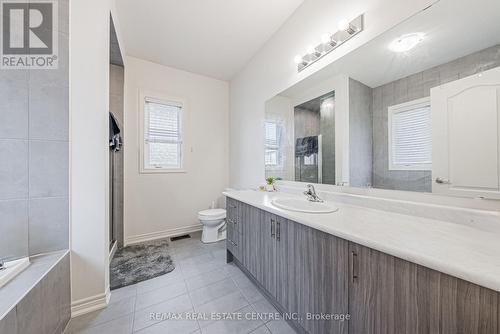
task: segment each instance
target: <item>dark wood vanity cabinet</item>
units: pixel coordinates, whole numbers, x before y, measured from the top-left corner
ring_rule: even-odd
[[[240,220],[239,226],[241,250],[239,254],[234,254],[229,247],[234,244],[228,241],[228,249],[237,260],[281,310],[296,315],[292,321],[300,332],[311,333],[347,334],[347,322],[308,319],[308,314],[325,315],[348,314],[348,297],[347,293],[349,269],[348,242],[333,236],[283,218],[243,203],[233,205],[231,201],[228,205],[228,218],[236,215],[231,210],[239,210]],[[228,237],[237,233],[232,224],[228,222]]]
[[[281,311],[299,315],[290,321],[299,333],[326,334],[500,334],[499,294],[494,291],[345,240],[231,199],[228,203],[228,250],[242,268],[260,287],[270,299]],[[308,314],[319,316],[350,315],[350,321],[340,321],[308,318]]]
[[[479,286],[416,264],[350,242],[350,255],[349,310],[351,318],[349,322],[349,333],[356,334],[376,333],[393,334],[431,334],[435,333],[446,334],[499,334],[498,319],[499,296],[497,292]]]

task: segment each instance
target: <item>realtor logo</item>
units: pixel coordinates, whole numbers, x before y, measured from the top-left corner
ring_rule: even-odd
[[[57,0],[40,0],[36,1],[22,0],[0,0],[1,40],[0,46],[1,48],[0,56],[1,56],[0,68],[5,69],[27,69],[31,68],[40,69],[57,69],[58,65],[58,58],[57,54],[58,48],[58,25]]]

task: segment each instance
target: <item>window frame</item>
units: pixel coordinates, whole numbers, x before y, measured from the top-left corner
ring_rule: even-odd
[[[140,91],[139,96],[139,148],[139,174],[158,174],[181,173],[186,173],[185,157],[186,157],[185,123],[187,110],[187,104],[186,100],[178,97],[169,96],[162,93],[156,92]],[[146,105],[147,101],[155,103],[177,106],[181,107],[179,123],[180,141],[179,145],[180,147],[179,157],[180,161],[179,167],[146,167],[146,160],[148,156],[147,143],[145,136],[146,132],[145,126],[146,116]]]
[[[395,164],[393,161],[393,151],[392,147],[393,141],[393,119],[394,115],[398,113],[410,111],[416,109],[426,107],[431,108],[431,101],[430,97],[427,97],[415,100],[404,103],[388,107],[388,169],[391,171],[432,171],[432,160],[431,163],[400,164]],[[432,137],[431,139],[431,146],[432,144]],[[431,130],[432,132],[432,125]]]

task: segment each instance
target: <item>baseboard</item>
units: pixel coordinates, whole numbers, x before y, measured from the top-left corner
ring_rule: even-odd
[[[111,295],[109,289],[104,293],[100,294],[72,302],[71,307],[71,317],[73,318],[85,314],[98,310],[102,309],[107,307]]]
[[[202,230],[202,226],[203,225],[199,224],[178,228],[171,229],[162,231],[149,233],[138,235],[133,236],[129,236],[125,238],[125,246],[153,240],[160,239],[177,236]]]

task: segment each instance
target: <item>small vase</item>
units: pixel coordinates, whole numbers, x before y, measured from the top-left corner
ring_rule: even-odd
[[[270,184],[267,184],[266,187],[266,191],[271,192],[272,192],[276,189],[274,189],[274,185]]]

